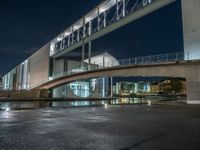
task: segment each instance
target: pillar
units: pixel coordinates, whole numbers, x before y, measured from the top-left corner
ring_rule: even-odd
[[[186,66],[186,82],[187,98],[187,103],[190,104],[200,104],[200,64],[196,64],[194,65],[190,65]]]
[[[71,41],[73,45],[74,43],[74,27],[72,25],[72,38],[71,36],[72,40],[73,41]]]
[[[107,15],[105,10],[104,15],[104,27],[106,27],[106,21]]]
[[[106,95],[105,94],[105,77],[103,77],[102,80],[103,80],[102,85],[102,96],[104,99]]]
[[[111,80],[110,85],[110,95],[112,99],[113,96],[113,77],[110,77]]]
[[[198,0],[181,0],[182,12],[183,30],[184,48],[185,59],[187,60],[188,59],[192,60],[193,59],[200,59],[200,21],[199,17],[200,15],[200,1]]]
[[[89,43],[88,48],[88,68],[90,71],[91,65],[91,53],[92,45],[92,41],[89,41],[88,45]]]
[[[82,46],[82,56],[81,65],[84,66],[85,53],[85,44],[83,39]]]
[[[100,11],[98,6],[98,8],[97,11],[98,9],[97,16],[97,27],[99,31],[100,29],[100,21],[101,23],[100,15]]]
[[[126,1],[124,0],[122,2],[123,7],[122,10],[122,14],[124,18],[126,14]]]
[[[116,0],[116,19],[119,20],[119,4],[118,0]]]

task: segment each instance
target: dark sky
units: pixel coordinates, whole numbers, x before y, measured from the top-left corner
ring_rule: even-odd
[[[21,62],[46,43],[51,40],[57,35],[103,0],[1,0],[0,5],[0,76],[4,74]],[[118,58],[126,58],[140,55],[141,56],[161,53],[174,52],[183,50],[182,34],[180,4],[180,0],[170,5],[142,18],[111,33],[97,40],[93,44],[93,51],[105,51],[109,52]]]

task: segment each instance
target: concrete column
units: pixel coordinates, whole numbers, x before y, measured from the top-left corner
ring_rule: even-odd
[[[105,65],[105,57],[103,57],[102,65],[104,66],[102,66],[104,69]]]
[[[72,44],[74,44],[74,29],[72,25],[72,42],[71,40]]]
[[[99,8],[98,6],[98,10],[97,15],[98,16],[97,20],[98,18],[97,23],[98,27],[97,27],[99,31],[100,29],[100,20],[101,22],[100,17],[100,13]]]
[[[53,64],[52,71],[52,75],[53,75],[55,64],[55,58],[53,58]]]
[[[187,96],[187,103],[190,104],[200,104],[200,65],[198,64],[196,65],[190,65],[186,66],[186,80]]]
[[[182,10],[183,29],[184,47],[185,59],[200,59],[200,18],[199,20],[200,12],[200,0],[181,0]]]
[[[89,24],[88,34],[91,35],[92,31],[92,21],[90,21]]]
[[[64,38],[62,43],[63,45],[62,44],[63,48],[64,50],[65,48],[65,42],[66,42]]]
[[[126,14],[126,4],[125,0],[122,1],[123,5],[122,12],[124,18]]]
[[[106,22],[107,18],[106,20],[107,16],[106,11],[104,13],[104,27],[106,27]]]
[[[88,68],[90,71],[91,63],[91,53],[92,45],[92,41],[89,41],[88,52],[88,64],[89,68]]]
[[[111,80],[110,85],[110,93],[111,91],[110,96],[113,97],[113,77],[110,77]]]
[[[86,34],[85,32],[86,30],[85,22],[85,18],[83,18],[83,38],[85,38]]]
[[[105,77],[102,78],[103,82],[102,85],[103,83],[102,87],[103,85],[102,90],[102,97],[105,98]]]
[[[62,38],[60,48],[60,50],[64,49],[64,34],[62,34]]]
[[[82,56],[81,65],[83,66],[84,65],[85,53],[85,44],[83,39],[82,46]]]
[[[119,4],[118,0],[116,0],[116,17],[118,21],[119,19]]]
[[[70,35],[68,35],[68,48],[70,45]]]
[[[77,34],[77,40],[79,43],[80,37],[80,29],[78,29]]]

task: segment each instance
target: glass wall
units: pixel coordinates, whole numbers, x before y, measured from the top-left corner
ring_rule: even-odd
[[[28,60],[25,61],[12,70],[2,78],[3,90],[27,90],[28,88]]]

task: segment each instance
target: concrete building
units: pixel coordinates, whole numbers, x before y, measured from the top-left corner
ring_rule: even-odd
[[[109,79],[108,77],[105,77],[101,78],[95,78],[86,80],[78,81],[67,84],[61,85],[63,86],[58,87],[53,90],[53,97],[97,97],[104,97],[109,96],[109,91],[110,93],[109,86]],[[89,69],[88,67],[103,67],[101,66],[107,67],[110,65],[109,64],[105,62],[115,62],[116,65],[119,65],[119,62],[112,56],[108,53],[102,53],[104,54],[97,55],[93,57],[91,57],[91,64],[92,65],[88,66],[88,59],[84,60],[84,67],[81,66],[80,62],[76,61],[73,61],[76,63],[71,63],[70,67],[68,70],[72,69],[73,72],[82,72]],[[74,68],[71,68],[73,64],[77,64],[79,65]]]
[[[116,83],[113,87],[113,95],[124,96],[128,96],[138,94],[150,93],[150,82],[138,81],[140,82],[120,82]]]
[[[157,82],[151,83],[151,93],[154,94],[159,94],[157,93],[163,94],[161,93],[166,94],[172,94],[185,95],[187,94],[186,87],[186,80],[184,79],[179,78],[173,79],[175,78],[168,78],[170,79],[165,79]]]
[[[92,41],[105,35],[121,27],[142,17],[176,1],[177,0],[141,0],[137,1],[123,0],[105,0],[92,10],[70,26],[67,29],[45,45],[5,75],[3,77],[2,81],[4,90],[31,90],[46,82],[50,81],[61,74],[71,71],[83,71],[85,63],[90,67],[94,60],[92,60]],[[185,60],[189,60],[200,59],[200,22],[199,18],[200,14],[200,0],[181,0],[182,9],[184,52]],[[198,70],[195,68],[191,68],[187,70],[187,84],[188,94],[190,97],[192,103],[198,103],[199,93],[197,90],[200,86],[200,80],[198,76]],[[81,56],[77,61],[66,56],[77,48],[81,48]],[[63,93],[64,86],[54,88],[54,94]],[[77,68],[82,66],[82,70],[80,68],[74,70],[72,69]],[[74,90],[76,94],[78,91]],[[194,70],[195,73],[191,74]],[[101,94],[105,96],[105,93]],[[104,80],[101,82],[105,83]],[[86,93],[85,96],[89,94]]]

